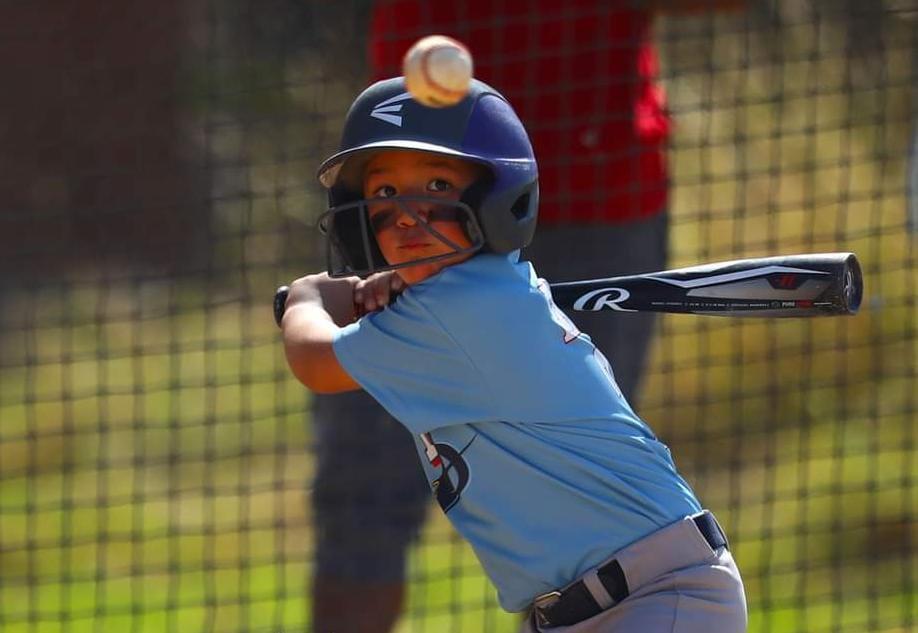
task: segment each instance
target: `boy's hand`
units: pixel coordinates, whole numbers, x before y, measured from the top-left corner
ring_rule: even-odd
[[[392,271],[387,271],[374,274],[365,279],[358,280],[354,288],[353,302],[358,317],[381,309],[389,304],[406,286],[402,278]]]
[[[290,284],[286,305],[288,311],[301,304],[311,305],[322,309],[328,314],[337,326],[342,327],[354,321],[356,317],[355,308],[355,288],[360,281],[358,277],[338,278],[331,278],[325,273],[303,276]]]

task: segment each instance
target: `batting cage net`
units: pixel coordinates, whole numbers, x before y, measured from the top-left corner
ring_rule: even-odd
[[[918,393],[916,302],[918,4],[908,0],[789,0],[717,2],[310,2],[299,0],[34,1],[0,3],[0,564],[0,629],[5,632],[305,631],[385,630],[386,618],[397,617],[391,631],[516,631],[522,616],[503,612],[474,555],[431,501],[410,437],[363,399],[343,404],[312,396],[289,372],[270,306],[275,286],[325,267],[324,245],[314,223],[328,203],[313,175],[320,161],[334,151],[350,100],[374,77],[397,71],[399,55],[418,35],[444,31],[469,44],[480,76],[509,96],[535,139],[542,175],[543,214],[535,244],[552,231],[569,237],[546,256],[544,276],[589,274],[552,265],[593,262],[607,276],[742,258],[816,252],[856,252],[864,269],[864,301],[857,316],[788,319],[606,314],[610,331],[645,322],[649,332],[622,335],[607,353],[639,412],[670,447],[682,473],[724,526],[745,581],[751,632],[904,632],[918,629]],[[607,229],[608,247],[591,253],[576,236]]]

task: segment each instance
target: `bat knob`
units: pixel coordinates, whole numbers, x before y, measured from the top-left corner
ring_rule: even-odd
[[[276,290],[273,303],[273,308],[274,318],[277,325],[280,326],[285,311],[287,298],[289,291],[289,286],[283,285]]]

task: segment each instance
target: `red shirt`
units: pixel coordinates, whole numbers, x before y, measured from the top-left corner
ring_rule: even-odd
[[[651,13],[630,8],[627,0],[577,0],[563,3],[556,0],[377,0],[370,30],[370,63],[375,80],[400,75],[402,55],[419,36],[437,33],[451,36],[467,44],[473,56],[476,77],[498,89],[509,99],[529,131],[540,167],[540,222],[617,222],[651,215],[665,210],[667,198],[667,178],[664,152],[670,125],[664,109],[664,92],[656,85],[657,59],[650,39]]]

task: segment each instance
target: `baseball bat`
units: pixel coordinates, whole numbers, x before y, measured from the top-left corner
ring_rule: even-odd
[[[734,260],[664,271],[579,281],[550,283],[550,289],[555,302],[560,308],[578,311],[651,312],[750,317],[800,317],[852,315],[858,311],[863,294],[863,277],[857,257],[852,253],[820,253]],[[287,287],[282,285],[276,292],[274,303],[275,320],[279,325],[285,309]]]

